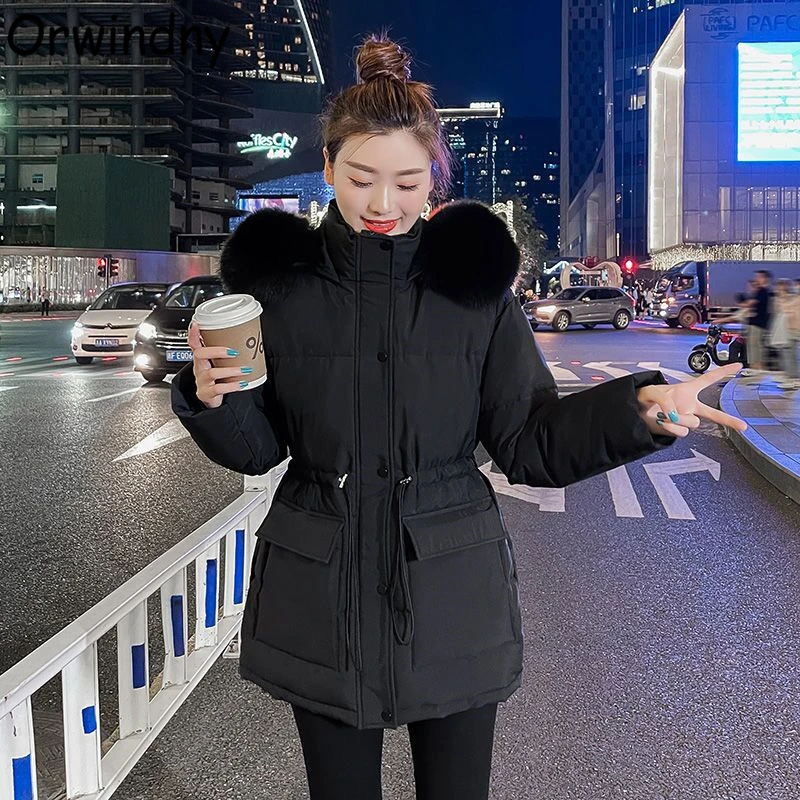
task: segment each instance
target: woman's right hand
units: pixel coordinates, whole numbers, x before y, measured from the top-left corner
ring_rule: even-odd
[[[188,344],[193,353],[193,370],[196,383],[196,394],[199,400],[208,408],[218,408],[222,403],[224,394],[245,390],[238,382],[222,383],[219,379],[237,376],[241,378],[243,373],[241,367],[214,367],[210,359],[221,359],[234,357],[228,354],[228,349],[224,347],[209,347],[203,346],[197,325],[194,321],[189,325]]]

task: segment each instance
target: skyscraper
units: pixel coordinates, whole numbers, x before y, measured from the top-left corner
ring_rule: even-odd
[[[559,188],[558,120],[554,118],[525,118],[503,117],[499,127],[500,136],[497,152],[497,168],[498,200],[504,200],[517,195],[533,214],[548,239],[548,249],[558,249],[559,231]]]
[[[250,29],[257,62],[257,70],[244,73],[242,77],[293,83],[324,84],[330,82],[332,70],[330,36],[330,11],[327,0],[244,0],[243,4],[253,17]]]
[[[177,0],[173,3],[102,2],[6,4],[3,10],[4,38],[0,52],[2,63],[3,120],[0,135],[0,206],[3,244],[53,244],[55,235],[57,164],[60,155],[109,154],[162,165],[171,171],[171,232],[173,239],[180,233],[225,233],[228,218],[235,213],[234,194],[239,182],[230,178],[230,169],[249,162],[234,150],[239,135],[231,127],[231,121],[250,116],[246,103],[248,86],[230,76],[249,67],[251,58],[246,26],[253,18],[239,3],[210,0]],[[188,36],[189,47],[175,46],[181,30],[199,24],[209,38]],[[220,45],[216,56],[205,43],[212,37]],[[49,36],[45,32],[57,29],[65,33]],[[125,29],[133,31],[125,43]]]
[[[443,108],[439,111],[455,161],[452,191],[452,197],[465,197],[491,204],[498,200],[497,167],[497,153],[499,137],[499,126],[503,111],[499,102],[473,102],[466,108]]]
[[[647,87],[650,62],[686,5],[720,5],[716,0],[562,0],[562,164],[561,203],[562,225],[561,248],[564,255],[645,258],[647,254],[646,235],[647,188]],[[739,5],[746,0],[732,0],[727,5]]]

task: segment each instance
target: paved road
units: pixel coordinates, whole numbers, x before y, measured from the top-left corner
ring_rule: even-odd
[[[800,621],[796,601],[800,579],[800,509],[755,474],[714,426],[705,426],[689,440],[609,476],[599,476],[560,492],[509,487],[501,474],[492,473],[518,557],[526,643],[524,686],[500,710],[492,787],[493,799],[790,800],[800,797]],[[208,463],[172,420],[167,386],[146,387],[119,362],[96,363],[86,369],[52,359],[65,354],[69,320],[0,321],[0,433],[2,597],[5,613],[0,623],[0,670],[7,668],[237,496],[242,478]],[[122,800],[159,796],[291,800],[307,797],[300,753],[287,708],[236,678],[233,662],[220,663],[116,794]],[[536,332],[538,341],[564,392],[578,391],[642,364],[658,363],[680,381],[695,333],[637,325],[627,331]],[[402,730],[387,732],[384,769],[386,800],[413,798],[406,732]],[[114,726],[115,689],[113,641],[102,646],[101,729],[106,736]],[[35,698],[38,719],[58,721],[56,688]],[[152,639],[151,670],[155,675],[161,654]],[[481,447],[478,462],[493,470]],[[43,743],[57,751],[57,735]]]

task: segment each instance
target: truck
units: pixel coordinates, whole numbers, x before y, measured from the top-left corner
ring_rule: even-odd
[[[770,271],[775,278],[800,278],[800,263],[792,261],[683,261],[661,273],[656,281],[653,293],[653,300],[648,306],[648,316],[662,321],[671,327],[691,328],[701,322],[711,321],[715,318],[733,313],[737,309],[736,294],[747,292],[747,283],[757,270],[764,269]]]

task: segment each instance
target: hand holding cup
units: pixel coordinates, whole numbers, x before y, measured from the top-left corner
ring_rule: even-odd
[[[241,391],[247,388],[246,375],[249,368],[237,366],[231,367],[214,367],[211,360],[235,359],[238,355],[237,351],[224,347],[207,347],[203,345],[197,325],[193,320],[189,326],[188,343],[193,353],[193,369],[197,389],[196,393],[198,398],[208,408],[218,408],[222,403],[224,394],[236,391]],[[240,381],[222,382],[222,379],[229,379],[237,376]]]
[[[253,296],[245,294],[224,295],[205,301],[196,308],[189,329],[188,343],[193,352],[193,367],[197,388],[197,396],[208,408],[216,408],[221,405],[224,393],[255,388],[266,381],[266,365],[262,337],[261,320],[262,306]]]

